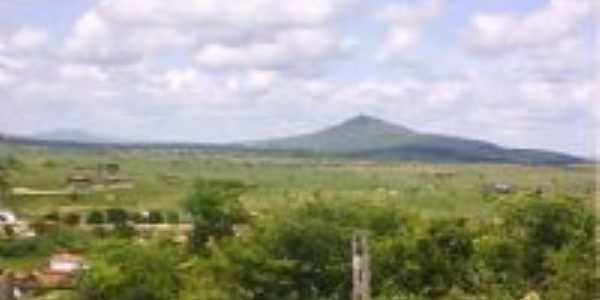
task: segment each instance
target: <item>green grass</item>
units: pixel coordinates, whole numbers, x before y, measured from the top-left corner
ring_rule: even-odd
[[[181,154],[153,152],[117,152],[107,153],[73,152],[22,151],[16,155],[26,165],[20,170],[12,173],[13,186],[41,189],[60,189],[65,187],[65,178],[78,167],[95,167],[97,163],[115,162],[120,164],[122,172],[135,180],[135,188],[131,190],[105,192],[82,196],[76,201],[64,196],[14,196],[0,204],[23,214],[34,216],[56,211],[89,210],[93,208],[120,207],[136,210],[157,209],[177,210],[189,192],[194,179],[199,177],[237,179],[256,186],[243,198],[244,202],[250,209],[260,211],[279,209],[318,197],[333,201],[357,200],[393,202],[398,208],[419,211],[428,215],[448,215],[485,216],[494,210],[494,201],[482,196],[482,187],[496,183],[510,183],[521,192],[530,192],[541,186],[546,195],[562,194],[592,199],[595,169],[590,165],[573,168],[532,167],[513,165],[453,164],[440,165],[412,163],[359,164],[346,162],[324,163],[308,160],[217,158],[196,154]],[[174,175],[180,179],[173,183],[167,183],[161,177],[166,174]]]

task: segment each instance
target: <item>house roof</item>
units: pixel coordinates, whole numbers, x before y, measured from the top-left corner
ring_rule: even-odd
[[[50,259],[50,261],[54,261],[71,262],[79,262],[77,263],[83,262],[83,257],[79,255],[71,253],[66,252],[62,252],[60,253],[54,254]]]
[[[74,174],[69,176],[65,179],[69,182],[89,182],[93,181],[91,177],[86,175],[80,174]]]

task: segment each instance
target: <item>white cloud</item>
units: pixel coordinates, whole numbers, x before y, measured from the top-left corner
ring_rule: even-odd
[[[464,96],[468,88],[468,83],[461,80],[445,80],[432,85],[428,96],[426,99],[430,104],[437,105],[452,104],[458,100],[460,100],[462,96]]]
[[[255,70],[251,70],[246,73],[243,83],[244,82],[249,90],[256,92],[266,92],[270,87],[275,85],[278,81],[282,80],[277,72],[273,71]]]
[[[386,23],[389,27],[384,43],[378,51],[376,55],[377,60],[383,61],[394,58],[401,55],[407,50],[415,46],[419,41],[425,26],[433,19],[441,14],[446,4],[445,0],[428,0],[427,2],[413,5],[401,4],[390,4],[379,11],[376,15],[376,19]]]
[[[390,4],[385,7],[376,14],[376,18],[381,19],[379,20],[390,22],[397,26],[416,27],[428,22],[442,13],[446,3],[442,0],[431,0],[417,5],[412,6],[405,4],[397,4],[399,3]]]
[[[250,0],[233,2],[214,0],[176,0],[167,2],[159,0],[105,0],[99,5],[98,10],[101,15],[118,23],[142,25],[203,27],[249,29],[251,30],[278,27],[311,26],[327,23],[343,14],[350,8],[355,0],[324,0],[320,1],[290,0],[286,1],[270,0]]]
[[[519,84],[519,91],[523,98],[531,104],[538,105],[548,106],[553,108],[562,107],[586,106],[590,107],[595,103],[594,92],[598,93],[598,83],[590,80],[588,81],[581,81],[575,82],[571,81],[563,82],[539,81],[530,81]]]
[[[284,68],[304,62],[317,61],[342,55],[347,50],[344,41],[339,41],[333,33],[328,31],[312,29],[296,29],[277,33],[271,41],[250,42],[246,44],[229,46],[220,44],[211,44],[201,48],[194,54],[194,60],[198,65],[216,68]]]
[[[8,56],[0,55],[0,69],[16,70],[20,70],[25,68],[27,65],[24,61]]]
[[[9,42],[9,46],[19,51],[29,51],[38,50],[46,45],[48,38],[47,33],[43,30],[31,28],[22,28],[13,34],[10,38]]]
[[[188,52],[192,48],[202,48],[195,56],[197,61],[206,65],[206,61],[223,54],[227,57],[209,65],[245,64],[239,57],[248,51],[260,61],[265,61],[267,54],[258,54],[254,52],[265,51],[280,58],[290,49],[278,49],[288,47],[299,47],[295,51],[308,58],[319,57],[336,42],[331,40],[338,37],[322,34],[334,26],[333,21],[344,14],[352,7],[354,0],[324,0],[316,2],[308,2],[301,0],[280,1],[276,0],[250,0],[233,2],[212,0],[179,0],[171,1],[147,0],[104,0],[79,19],[65,46],[67,57],[86,61],[108,63],[131,63],[157,54],[165,50]]]
[[[85,80],[104,81],[108,80],[108,74],[97,66],[90,65],[74,64],[69,63],[64,65],[60,67],[59,71],[61,75],[66,79],[73,80]]]
[[[69,58],[85,62],[121,64],[135,62],[145,57],[156,54],[168,47],[187,47],[191,42],[190,37],[172,28],[164,27],[122,27],[112,23],[101,17],[95,10],[87,13],[78,20],[71,36],[66,39],[64,53]]]
[[[0,69],[0,87],[7,86],[11,85],[15,81],[15,77],[7,72]]]
[[[552,44],[561,39],[567,37],[577,30],[584,20],[591,15],[590,0],[550,0],[548,5],[537,11],[522,16],[505,13],[477,13],[471,18],[467,33],[467,43],[469,48],[476,51],[503,51],[526,47],[537,47]]]
[[[588,77],[594,69],[592,61],[593,57],[592,50],[580,39],[576,37],[568,37],[558,41],[552,45],[534,48],[517,55],[507,67],[511,68],[517,73],[518,77],[528,79],[532,77],[536,77],[552,75],[560,76],[573,75],[580,77]]]

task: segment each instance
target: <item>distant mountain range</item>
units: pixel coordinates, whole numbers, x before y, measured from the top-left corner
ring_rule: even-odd
[[[0,136],[0,143],[39,144],[46,146],[73,147],[83,148],[110,147],[127,148],[194,149],[215,152],[251,153],[265,155],[341,158],[363,160],[420,161],[447,163],[452,162],[542,164],[550,164],[565,165],[589,162],[588,160],[564,153],[531,149],[512,149],[483,141],[421,132],[365,115],[359,115],[340,124],[312,133],[288,137],[250,142],[224,145],[184,143],[134,143],[103,137],[77,130],[58,130],[39,134],[29,137]]]
[[[57,129],[55,130],[37,133],[29,137],[36,140],[48,141],[67,142],[90,143],[92,144],[97,143],[99,144],[104,143],[114,143],[119,142],[119,140],[105,137],[91,133],[82,130],[66,129]]]

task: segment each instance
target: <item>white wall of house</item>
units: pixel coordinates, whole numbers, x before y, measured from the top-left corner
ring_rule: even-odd
[[[15,224],[17,221],[17,219],[14,213],[7,211],[0,211],[0,224],[4,225],[7,224]]]
[[[76,261],[58,260],[52,260],[49,267],[51,271],[68,273],[75,272],[81,270],[82,266],[81,262]]]

